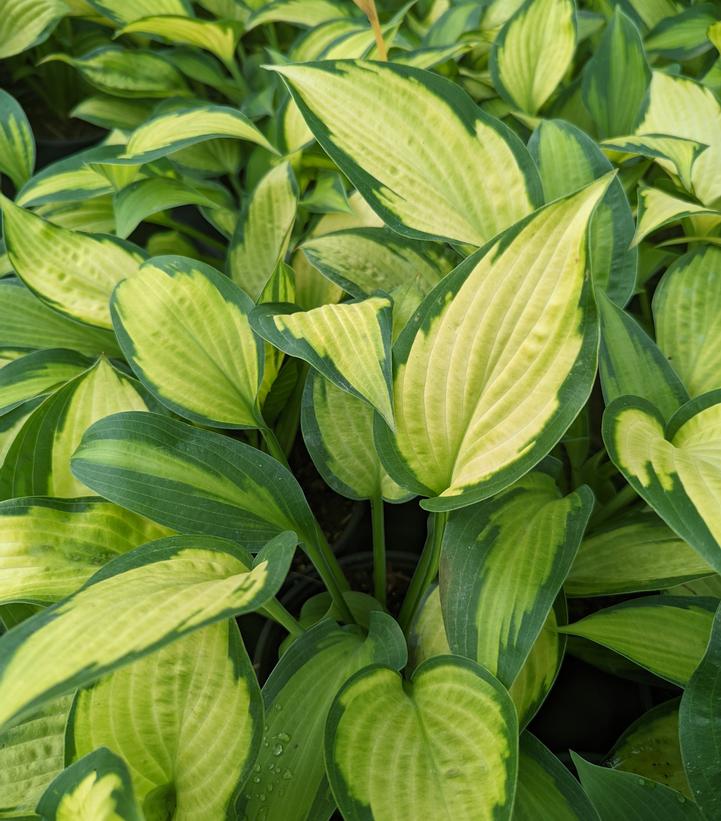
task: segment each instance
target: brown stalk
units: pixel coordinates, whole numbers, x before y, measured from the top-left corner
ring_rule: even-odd
[[[375,0],[354,0],[355,4],[365,13],[369,21],[373,31],[375,39],[379,57],[382,61],[387,61],[388,57],[387,48],[384,39],[375,3]]]

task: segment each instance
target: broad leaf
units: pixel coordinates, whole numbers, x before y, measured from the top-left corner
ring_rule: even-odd
[[[64,696],[49,703],[17,725],[0,733],[0,817],[31,815],[39,799],[51,781],[64,768],[65,728],[73,696]]]
[[[587,596],[610,595],[663,589],[686,580],[709,574],[712,569],[694,549],[680,538],[652,513],[644,513],[625,518],[594,532],[583,540],[564,586],[567,596]]]
[[[394,346],[394,402],[395,434],[376,424],[377,443],[388,473],[404,488],[435,498],[422,503],[427,509],[446,510],[464,506],[499,492],[532,468],[560,438],[588,397],[595,373],[598,326],[585,268],[586,231],[593,209],[606,190],[609,179],[603,178],[579,193],[543,208],[489,246],[468,258],[440,282],[423,303]]]
[[[259,130],[238,110],[231,107],[203,104],[182,106],[166,113],[161,113],[145,122],[136,129],[130,137],[125,150],[124,159],[139,162],[147,162],[209,140],[221,138],[229,138],[253,142],[273,151],[273,149]]]
[[[440,571],[440,592],[446,631],[452,652],[475,660],[495,675],[506,687],[510,687],[523,665],[545,622],[573,561],[594,504],[592,493],[586,486],[565,497],[559,492],[553,479],[545,473],[532,472],[494,499],[453,514],[445,531]]]
[[[153,14],[174,15],[184,14],[188,15],[192,14],[192,8],[187,0],[86,0],[93,8],[116,24],[125,24],[137,19]]]
[[[101,360],[43,401],[30,415],[10,447],[0,470],[0,497],[5,499],[20,496],[46,495],[68,497],[87,495],[88,488],[71,474],[70,459],[85,432],[93,423],[109,414],[129,410],[145,411],[149,407],[137,383],[118,371],[105,359]]]
[[[477,107],[457,85],[429,72],[393,64],[356,61],[330,61],[273,68],[283,76],[317,141],[389,227],[405,235],[417,238],[447,239],[481,245],[530,212],[541,202],[540,183],[527,150],[506,126]]]
[[[297,184],[290,163],[284,162],[271,169],[260,181],[252,193],[247,205],[237,224],[228,252],[227,267],[230,276],[253,300],[257,299],[279,263],[285,257],[296,215],[298,192]]]
[[[494,84],[500,95],[511,105],[528,114],[534,115],[549,98],[565,75],[573,58],[576,44],[575,6],[572,0],[527,0],[504,25],[495,40],[489,67]]]
[[[32,174],[35,162],[35,142],[30,124],[23,110],[16,100],[8,93],[0,89],[0,174],[6,174],[12,181],[16,189],[20,189]]]
[[[448,817],[462,821],[511,818],[518,762],[517,722],[514,708],[506,690],[486,670],[469,660],[453,656],[436,656],[418,667],[409,682],[385,666],[371,666],[359,672],[342,688],[331,707],[326,730],[326,764],[331,788],[345,819],[349,821],[385,821],[399,817],[428,818]]]
[[[718,488],[721,481],[721,463],[717,456],[721,434],[721,398],[716,391],[688,403],[677,413],[666,428],[660,412],[647,402],[633,397],[617,399],[605,411],[603,425],[603,437],[610,457],[623,473],[629,483],[677,534],[697,550],[713,569],[721,571],[721,519],[718,512]]]
[[[0,726],[10,726],[58,695],[89,684],[104,675],[198,629],[233,616],[259,609],[275,595],[288,571],[296,543],[295,533],[283,533],[267,544],[253,563],[247,553],[231,542],[205,537],[179,536],[155,541],[111,561],[75,594],[42,611],[0,637]]]
[[[679,734],[684,767],[693,795],[708,819],[717,817],[721,809],[721,713],[719,709],[721,678],[721,606],[715,616],[708,646],[701,662],[689,681],[681,700],[679,712]]]
[[[278,304],[262,305],[251,314],[251,324],[257,333],[277,348],[292,356],[305,360],[336,385],[365,401],[381,415],[388,425],[393,425],[391,389],[391,301],[386,297],[378,295],[369,298],[336,305],[327,305],[305,312],[295,310],[295,306]]]
[[[5,59],[20,53],[46,40],[57,24],[70,10],[67,4],[61,0],[7,0],[3,7],[3,13],[0,19],[0,59]]]
[[[353,7],[341,0],[273,0],[260,4],[256,3],[252,7],[260,7],[249,19],[246,26],[246,31],[258,26],[270,23],[280,22],[302,27],[314,27],[332,19],[350,16]]]
[[[598,811],[601,821],[617,821],[621,819],[638,819],[638,821],[703,821],[703,816],[697,806],[675,790],[645,778],[630,773],[626,773],[589,763],[574,753],[571,754],[583,787]]]
[[[143,257],[141,250],[110,236],[95,236],[61,228],[22,208],[0,196],[0,203],[2,207],[4,235],[11,264],[23,281],[51,307],[77,320],[105,329],[111,328],[109,301],[113,288],[120,280],[136,272]]]
[[[147,542],[169,535],[170,531],[139,516],[103,500],[90,498],[68,500],[37,497],[10,500],[0,503],[0,602],[27,601],[53,603],[75,592],[103,565],[113,558]]]
[[[614,178],[592,216],[588,233],[588,253],[594,286],[604,290],[616,304],[625,305],[634,292],[638,259],[638,250],[629,246],[634,235],[635,225],[629,203],[620,180]],[[551,201],[572,193],[612,170],[611,164],[603,155],[594,141],[579,129],[561,120],[543,120],[530,137],[529,149],[539,168],[547,201]]]
[[[591,115],[601,138],[605,138],[632,133],[636,125],[651,79],[651,71],[648,64],[640,34],[634,22],[627,16],[620,5],[615,7],[613,16],[607,26],[597,49],[583,71],[582,92],[583,100]]]
[[[310,372],[307,378],[302,402],[301,419],[303,438],[313,462],[326,483],[338,493],[351,499],[384,499],[390,502],[406,501],[410,494],[394,482],[387,473],[373,444],[373,410],[366,402],[339,388],[316,372]]]
[[[121,353],[112,332],[76,322],[49,308],[32,294],[30,290],[14,279],[2,279],[0,283],[0,348],[20,348],[35,349],[62,348],[74,350],[89,356],[96,356],[104,353],[111,356]]]
[[[137,274],[119,284],[113,295],[111,310],[118,340],[126,358],[140,380],[162,402],[172,410],[193,421],[208,425],[235,428],[263,426],[256,400],[263,369],[263,348],[248,323],[248,315],[254,306],[252,300],[229,280],[210,266],[185,257],[166,256],[153,258],[143,265]]]
[[[63,771],[55,778],[39,801],[37,811],[42,818],[51,821],[64,821],[68,819],[92,819],[96,821],[143,821],[144,815],[136,801],[126,763],[105,748],[99,748]]]
[[[701,245],[679,258],[664,274],[654,294],[653,307],[658,345],[672,363],[692,397],[721,388],[721,295],[721,248],[708,245]]]
[[[29,353],[11,362],[0,370],[0,416],[28,400],[47,393],[62,385],[88,368],[91,363],[84,357],[69,350],[57,349],[50,349]]]
[[[596,612],[570,625],[558,628],[560,632],[585,638],[609,648],[661,677],[681,686],[685,685],[701,660],[708,641],[716,603],[714,599],[683,597],[651,596],[631,600]]]
[[[238,808],[248,818],[266,817],[266,821],[305,821],[308,817],[329,818],[335,808],[326,778],[323,757],[324,728],[330,706],[340,687],[355,673],[371,664],[382,664],[399,670],[406,662],[404,639],[397,624],[386,614],[377,611],[371,613],[368,636],[356,629],[339,627],[327,618],[312,627],[285,652],[263,688],[266,722],[264,744]]]
[[[206,533],[238,541],[251,549],[256,549],[283,530],[295,530],[304,542],[315,543],[316,523],[299,486],[291,473],[276,460],[257,449],[219,434],[197,429],[184,423],[151,413],[125,413],[105,418],[88,430],[73,458],[73,471],[78,478],[108,499],[175,530],[188,533]]]
[[[112,192],[112,186],[107,177],[94,168],[95,160],[104,159],[117,154],[117,147],[103,145],[73,154],[48,165],[31,177],[18,193],[15,200],[16,204],[25,208],[33,208],[41,205],[90,199]]]
[[[656,188],[643,186],[638,189],[638,205],[637,226],[632,245],[636,246],[651,233],[669,225],[680,222],[688,218],[701,220],[702,229],[703,233],[721,224],[721,212]]]
[[[544,745],[527,731],[520,736],[518,781],[513,814],[513,821],[590,821],[598,821],[598,815],[587,797],[577,782],[562,763]]]
[[[647,400],[658,408],[667,421],[689,398],[680,379],[669,362],[655,343],[629,314],[609,300],[602,291],[596,291],[596,297],[601,319],[601,343],[599,360],[601,381],[605,402],[609,404],[620,396],[631,395]]]
[[[131,664],[117,670],[77,694],[68,727],[66,760],[72,761],[103,745],[127,761],[138,801],[145,806],[146,815],[164,813],[176,817],[223,818],[230,814],[235,797],[248,776],[263,739],[263,710],[260,689],[234,620],[230,619],[203,628]]]

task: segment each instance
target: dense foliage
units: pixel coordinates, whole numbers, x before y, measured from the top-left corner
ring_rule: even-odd
[[[721,815],[721,6],[677,0],[386,0],[10,0],[0,3],[0,159],[3,234],[0,267],[0,818],[299,821],[350,820],[716,821]],[[605,738],[618,714],[625,730],[614,745]],[[356,528],[362,555],[341,555]],[[428,538],[413,544],[419,516]],[[572,735],[588,713],[592,731]]]

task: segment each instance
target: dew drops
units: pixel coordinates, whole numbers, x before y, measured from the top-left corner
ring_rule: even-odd
[[[285,780],[289,780],[293,778],[292,773],[289,769],[286,769],[283,774],[282,778]]]
[[[284,752],[284,748],[282,744],[280,743],[276,743],[273,748],[272,752],[274,756],[278,757],[279,756]]]

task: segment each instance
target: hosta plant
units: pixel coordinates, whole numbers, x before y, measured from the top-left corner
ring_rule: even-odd
[[[446,819],[716,821],[721,813],[721,11],[716,5],[665,0],[521,0],[387,2],[330,0],[5,0],[0,17],[0,58],[11,61],[14,84],[0,91],[0,211],[0,818],[104,821],[252,819],[258,821]],[[102,139],[49,164],[41,159],[22,99],[37,61],[77,73],[75,117],[102,130]],[[595,710],[606,691],[629,697],[620,727]],[[567,714],[574,729],[586,714],[598,721],[576,741],[559,731]],[[419,517],[428,535],[414,545]]]

